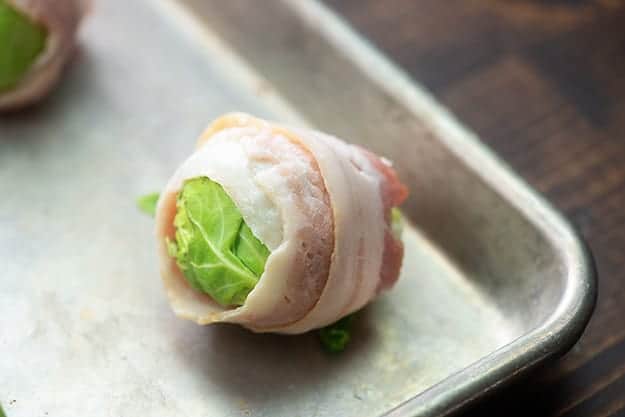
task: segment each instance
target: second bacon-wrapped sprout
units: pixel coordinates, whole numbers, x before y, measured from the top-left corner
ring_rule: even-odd
[[[57,82],[74,49],[76,32],[83,12],[84,5],[81,0],[0,0],[0,111],[15,110],[36,102],[46,95]]]
[[[176,172],[159,199],[156,216],[162,275],[171,305],[177,315],[204,324],[219,322],[237,323],[257,332],[300,333],[326,326],[360,309],[397,280],[403,254],[395,208],[406,198],[407,192],[388,163],[369,151],[316,131],[286,127],[242,114],[231,114],[218,119],[202,135],[196,151]]]

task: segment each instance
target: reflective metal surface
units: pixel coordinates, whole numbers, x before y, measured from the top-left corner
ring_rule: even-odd
[[[58,92],[38,108],[0,119],[0,370],[0,399],[9,417],[41,415],[260,416],[431,416],[448,414],[547,359],[567,350],[583,330],[594,305],[595,281],[590,257],[566,222],[414,84],[317,3],[301,0],[264,2],[261,9],[249,0],[218,1],[183,0],[184,7],[170,1],[100,1],[82,31],[82,50]],[[158,277],[152,221],[135,210],[135,197],[160,188],[179,163],[189,154],[200,131],[214,116],[235,109],[286,122],[311,125],[368,146],[392,159],[412,192],[404,212],[417,227],[406,230],[406,259],[398,286],[360,314],[349,350],[334,357],[321,351],[314,335],[294,336],[256,335],[234,326],[200,327],[172,316]]]

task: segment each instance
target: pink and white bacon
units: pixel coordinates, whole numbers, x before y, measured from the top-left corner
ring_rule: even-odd
[[[325,326],[361,308],[383,290],[391,287],[397,279],[403,255],[403,245],[391,232],[390,211],[407,197],[407,191],[386,162],[365,149],[345,143],[334,137],[312,130],[289,128],[243,114],[229,114],[214,121],[200,138],[196,152],[182,164],[167,185],[159,201],[156,217],[161,272],[171,305],[176,314],[201,324],[220,322],[238,323],[254,331],[298,334]],[[251,230],[271,250],[263,275],[242,306],[230,308],[221,307],[208,296],[191,288],[167,252],[166,237],[173,238],[176,196],[184,181],[199,176],[206,176],[219,183],[234,201]]]

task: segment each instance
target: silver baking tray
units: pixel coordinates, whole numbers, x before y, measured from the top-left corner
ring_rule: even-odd
[[[569,224],[432,98],[317,1],[184,0],[98,1],[81,31],[81,49],[58,91],[36,109],[0,118],[0,399],[9,417],[56,416],[432,416],[449,414],[571,347],[582,332],[593,309],[596,287],[591,256]],[[399,285],[360,314],[349,349],[341,355],[324,354],[313,334],[298,336],[259,335],[228,325],[202,327],[174,317],[165,298],[158,273],[152,219],[136,212],[135,197],[158,189],[193,148],[196,137],[212,118],[234,109],[289,123],[310,125],[367,146],[392,160],[412,193],[403,210],[413,225],[405,233],[406,257]]]

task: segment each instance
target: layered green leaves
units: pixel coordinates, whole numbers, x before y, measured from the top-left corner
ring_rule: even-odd
[[[170,255],[175,258],[180,269],[192,287],[208,294],[217,302],[223,306],[242,305],[258,281],[264,270],[266,260],[270,253],[266,246],[255,237],[243,219],[237,207],[219,184],[205,177],[187,180],[178,195],[177,204],[177,211],[174,221],[176,230],[175,241],[168,241]]]
[[[44,50],[46,41],[46,31],[44,27],[34,22],[8,4],[6,0],[0,0],[0,92],[10,89],[15,86],[26,73],[36,60],[40,53]]]

